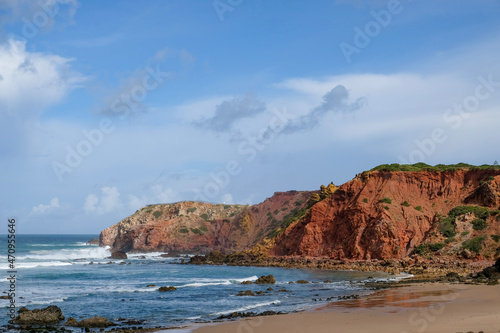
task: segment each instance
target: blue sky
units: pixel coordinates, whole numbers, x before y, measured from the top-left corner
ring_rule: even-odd
[[[204,0],[190,1],[0,0],[0,209],[2,218],[17,217],[19,233],[97,233],[147,204],[189,200],[249,204],[259,203],[276,191],[316,189],[327,183],[343,184],[362,171],[384,163],[452,163],[491,164],[500,157],[496,144],[499,140],[500,100],[500,3],[495,0],[389,1],[337,0],[324,1]]]

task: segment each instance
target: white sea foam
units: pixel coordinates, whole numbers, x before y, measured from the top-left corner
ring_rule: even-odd
[[[160,260],[170,259],[168,258],[162,257],[160,256],[166,252],[149,252],[147,253],[127,253],[128,259],[135,260],[146,260],[144,259],[151,260]]]
[[[24,256],[20,256],[16,259],[21,260],[53,260],[57,261],[85,259],[104,259],[110,256],[111,252],[109,251],[109,247],[87,247],[82,249],[71,249],[51,250],[47,250],[33,251]]]
[[[257,276],[252,276],[247,278],[233,279],[200,279],[194,280],[197,282],[194,282],[178,286],[177,288],[188,287],[200,287],[205,286],[224,285],[239,284],[244,281],[253,281],[257,280]]]
[[[15,267],[16,269],[27,268],[44,267],[63,266],[68,266],[73,264],[69,262],[54,261],[48,262],[19,262],[19,261],[15,263]],[[1,264],[0,266],[0,270],[7,270],[9,269],[9,265],[7,264]]]
[[[274,300],[274,301],[265,302],[249,305],[242,307],[225,311],[223,311],[211,314],[213,316],[217,316],[229,314],[235,312],[240,312],[258,308],[260,307],[278,304],[282,302],[278,300]]]

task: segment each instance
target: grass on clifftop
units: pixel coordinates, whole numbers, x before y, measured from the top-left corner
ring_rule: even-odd
[[[383,164],[376,167],[369,171],[406,171],[410,172],[423,171],[454,171],[462,169],[477,170],[500,170],[500,165],[489,165],[485,164],[480,166],[476,166],[464,163],[453,164],[449,165],[440,164],[433,166],[423,163],[418,163],[409,165],[403,164]]]

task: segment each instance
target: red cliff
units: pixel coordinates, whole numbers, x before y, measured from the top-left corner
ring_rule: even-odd
[[[119,251],[162,251],[199,253],[217,249],[229,251],[253,250],[273,256],[294,256],[343,259],[378,259],[403,258],[416,251],[422,254],[429,254],[491,258],[500,255],[500,171],[498,167],[430,168],[419,166],[418,171],[369,171],[356,176],[353,180],[337,187],[332,184],[314,192],[302,192],[294,191],[277,193],[263,202],[254,206],[211,204],[195,202],[185,202],[148,206],[101,232],[100,245],[108,245]],[[412,169],[416,166],[399,166]]]
[[[281,234],[269,252],[274,255],[292,255],[318,257],[362,259],[380,259],[405,257],[424,241],[436,243],[445,242],[447,238],[439,232],[441,220],[455,207],[463,205],[476,205],[490,207],[495,214],[500,202],[500,170],[468,170],[464,169],[456,171],[381,172],[377,171],[364,173],[340,187],[333,195],[311,207],[308,214]],[[490,216],[487,230],[461,235],[449,240],[450,251],[459,242],[469,240],[472,236],[492,234],[500,234],[498,219]],[[483,241],[494,243],[486,237]]]

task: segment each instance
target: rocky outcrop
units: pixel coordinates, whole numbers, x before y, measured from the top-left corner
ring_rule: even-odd
[[[243,250],[253,246],[278,227],[284,218],[292,211],[303,209],[306,205],[311,192],[290,191],[276,193],[270,198],[259,204],[253,206],[212,204],[197,202],[182,202],[171,204],[151,205],[141,209],[131,216],[102,231],[99,238],[101,246],[111,246],[113,251],[134,252],[161,251],[179,253],[204,253],[215,249],[228,250]]]
[[[62,311],[59,307],[51,305],[45,308],[39,309],[29,310],[25,307],[21,307],[18,311],[19,315],[11,321],[15,324],[24,325],[51,325],[56,324],[65,319],[63,315]]]
[[[99,239],[97,238],[92,238],[94,239],[89,239],[91,240],[87,241],[86,245],[99,245]]]
[[[386,172],[382,171],[367,172],[357,176],[351,181],[341,186],[328,198],[315,204],[304,218],[289,228],[278,237],[270,252],[277,256],[287,255],[334,258],[339,259],[376,259],[401,258],[410,255],[416,246],[425,241],[444,242],[445,238],[439,233],[439,223],[454,207],[466,204],[483,205],[496,208],[500,201],[499,190],[500,170],[471,170],[464,169],[451,171]],[[491,230],[495,230],[498,223],[496,219],[490,218]]]
[[[264,258],[273,257],[325,258],[331,260],[369,260],[402,259],[417,253],[423,255],[450,255],[467,259],[495,258],[500,255],[500,201],[500,170],[496,167],[449,167],[431,168],[415,166],[400,166],[407,171],[377,169],[357,175],[354,179],[340,186],[322,186],[320,191],[298,192],[279,192],[259,204],[252,206],[214,204],[190,202],[148,206],[100,233],[100,246],[109,245],[116,252],[163,251],[173,253],[211,253],[206,257],[193,257],[191,263],[241,262],[261,263]],[[478,206],[487,213],[479,216],[480,210],[462,213],[453,209],[463,205]]]

